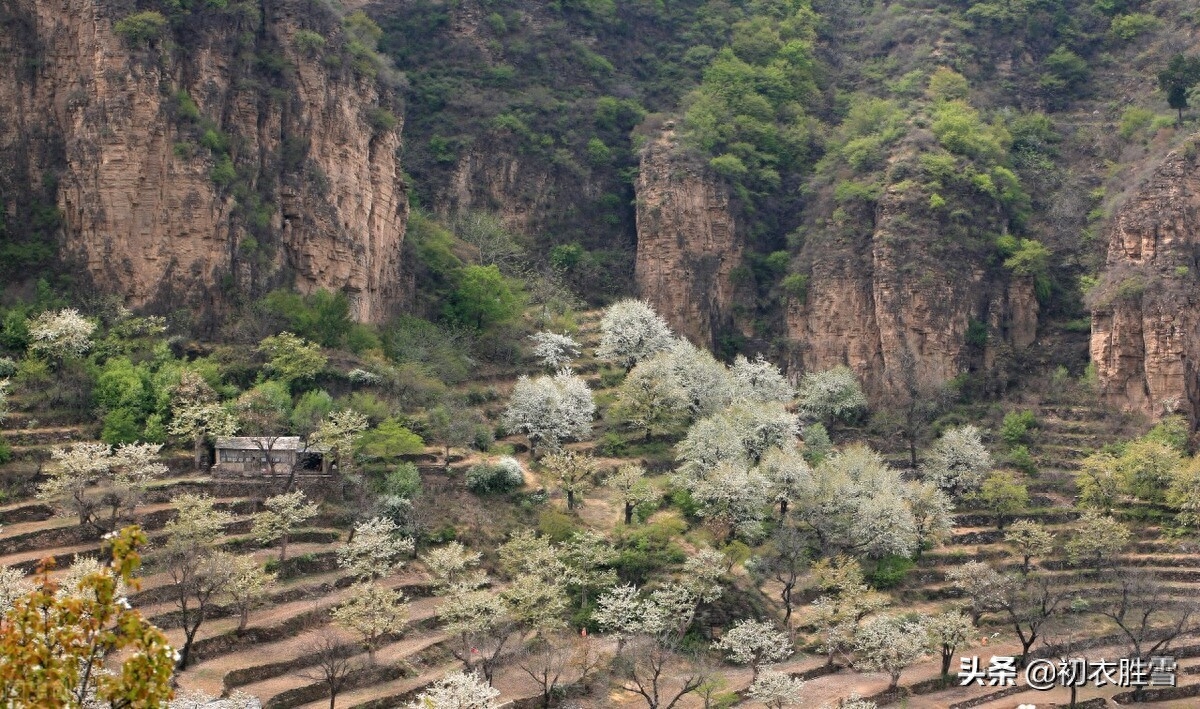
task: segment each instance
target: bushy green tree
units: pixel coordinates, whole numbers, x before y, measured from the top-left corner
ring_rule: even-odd
[[[523,299],[519,288],[505,277],[497,266],[493,264],[485,266],[470,266],[464,269],[447,308],[447,314],[458,323],[481,329],[508,321],[517,316],[523,306]]]

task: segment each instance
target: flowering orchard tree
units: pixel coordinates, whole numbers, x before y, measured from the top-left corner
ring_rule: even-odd
[[[413,554],[415,543],[411,537],[398,537],[398,525],[390,519],[375,517],[356,526],[351,540],[336,551],[339,565],[361,579],[370,580],[384,576],[403,566],[402,557]]]
[[[573,338],[568,335],[545,331],[528,336],[534,342],[533,353],[541,365],[553,371],[569,366],[572,360],[580,356],[581,351],[579,343]]]
[[[673,335],[665,320],[644,301],[632,299],[625,299],[615,303],[606,310],[601,323],[602,339],[596,352],[597,358],[614,361],[628,371],[639,362],[671,346]]]
[[[795,447],[798,430],[798,418],[778,404],[745,402],[736,404],[696,422],[677,446],[677,457],[681,463],[680,470],[683,474],[699,477],[722,461],[737,461],[756,466],[771,448]]]
[[[737,399],[760,402],[790,403],[796,395],[795,389],[790,385],[777,366],[763,358],[761,354],[752,361],[738,354],[729,372],[733,385],[732,396]]]
[[[171,422],[168,428],[169,434],[189,439],[193,445],[194,464],[197,470],[201,468],[204,452],[204,445],[207,440],[220,436],[232,436],[238,431],[239,423],[230,408],[221,404],[215,391],[198,373],[185,369],[180,375],[180,380],[171,393]]]
[[[230,556],[225,557],[229,566],[228,581],[224,589],[225,594],[239,615],[239,623],[236,632],[241,635],[246,629],[250,611],[266,602],[277,580],[277,575],[269,572],[250,555]]]
[[[867,408],[867,401],[857,377],[848,367],[839,366],[829,370],[805,374],[801,383],[799,394],[801,412],[808,418],[820,421],[828,421],[832,419],[849,419],[858,415]]]
[[[6,613],[17,599],[29,593],[34,587],[33,581],[19,570],[11,567],[0,567],[0,614]]]
[[[522,376],[515,385],[507,408],[503,416],[503,423],[509,430],[524,433],[528,438],[532,452],[540,445],[556,450],[563,440],[582,440],[590,437],[596,408],[590,389],[582,379],[564,370],[552,377],[542,376],[532,379]]]
[[[670,352],[662,352],[637,364],[628,374],[617,390],[617,399],[612,410],[612,414],[643,434],[647,441],[655,434],[666,432],[685,421],[689,415],[687,394],[674,375]]]
[[[949,429],[938,439],[923,466],[922,472],[926,480],[936,485],[953,499],[958,500],[980,489],[993,464],[991,456],[983,445],[979,429],[971,424]]]
[[[814,492],[797,500],[791,516],[812,530],[824,557],[844,552],[882,556],[887,554],[910,555],[917,544],[917,530],[912,511],[904,495],[904,483],[899,473],[888,466],[877,453],[864,446],[854,444],[821,462],[814,471]]]
[[[328,453],[324,458],[331,456],[336,458],[339,466],[343,472],[349,472],[353,464],[354,449],[359,439],[368,426],[368,419],[362,414],[350,409],[333,412],[320,423],[310,438],[310,444],[327,449]]]
[[[574,510],[577,505],[577,496],[590,487],[597,470],[596,461],[590,453],[579,453],[568,450],[560,450],[545,456],[543,462],[551,479],[555,481],[566,497],[568,510]]]
[[[895,688],[903,671],[926,654],[926,634],[922,622],[895,616],[876,616],[859,627],[855,635],[854,644],[856,659],[855,665],[858,669],[869,672],[881,671],[890,675],[889,689]]]
[[[457,586],[463,586],[473,589],[483,586],[487,580],[485,574],[477,568],[482,558],[482,553],[469,551],[458,541],[452,541],[444,546],[432,549],[420,557],[433,579],[436,591],[440,595]]]
[[[167,473],[167,467],[156,460],[160,445],[139,442],[114,448],[102,443],[75,443],[69,448],[57,448],[51,451],[52,463],[46,469],[49,478],[39,486],[37,498],[56,503],[59,513],[77,516],[80,525],[91,525],[101,532],[112,532],[123,516],[131,515],[143,496],[149,481]]]
[[[404,594],[397,590],[383,587],[374,582],[356,584],[347,600],[332,611],[332,617],[337,624],[361,635],[368,653],[368,663],[375,665],[375,655],[380,639],[387,634],[398,632],[407,624],[409,614]]]
[[[711,353],[695,346],[685,339],[675,339],[667,351],[674,380],[684,392],[689,416],[693,418],[708,416],[727,406],[733,401],[735,384],[727,368],[713,357]]]
[[[259,542],[265,544],[280,540],[280,561],[285,561],[289,536],[304,522],[316,516],[318,509],[318,504],[308,502],[302,489],[268,498],[264,502],[265,510],[255,515],[251,534]]]
[[[497,700],[501,692],[473,673],[455,672],[446,676],[418,695],[414,701],[407,704],[405,709],[496,709],[500,706]]]
[[[654,502],[660,499],[662,494],[646,477],[646,471],[642,466],[632,463],[621,466],[605,480],[605,486],[614,491],[619,502],[623,505],[624,521],[626,525],[631,525],[634,512],[637,506]]]
[[[794,651],[792,642],[787,633],[777,629],[774,624],[766,621],[742,620],[729,629],[720,639],[713,643],[713,647],[724,652],[729,659],[738,664],[749,664],[756,680],[763,665],[778,662],[790,656]]]
[[[925,630],[928,649],[941,655],[941,675],[948,676],[951,664],[957,650],[969,647],[976,633],[970,618],[958,611],[947,611],[926,618],[923,626]]]
[[[29,350],[61,361],[66,358],[85,354],[91,348],[91,337],[96,327],[95,323],[85,318],[76,309],[64,309],[57,312],[45,311],[29,322],[30,343]]]
[[[801,705],[804,699],[803,694],[805,682],[801,679],[773,669],[763,669],[751,685],[748,691],[751,697],[763,703],[771,709],[780,709]]]

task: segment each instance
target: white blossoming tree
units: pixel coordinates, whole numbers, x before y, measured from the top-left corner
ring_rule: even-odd
[[[612,415],[643,434],[644,439],[649,440],[653,435],[668,432],[685,421],[689,414],[689,404],[687,394],[674,375],[670,352],[662,352],[637,364],[628,374],[617,390],[617,399],[612,408]]]
[[[596,461],[590,453],[579,453],[568,450],[560,450],[549,454],[542,461],[546,468],[550,480],[556,483],[566,497],[568,510],[575,510],[578,496],[590,487],[597,470]]]
[[[226,556],[216,551],[219,539],[232,517],[228,512],[216,509],[213,498],[186,493],[173,498],[172,503],[179,514],[165,526],[166,540],[159,551],[159,561],[172,581],[172,597],[180,613],[180,621],[184,634],[184,643],[180,651],[179,668],[186,668],[190,659],[190,651],[199,629],[208,616],[213,604],[225,589],[229,581],[230,567]]]
[[[420,557],[433,579],[436,590],[441,596],[456,587],[479,588],[487,582],[486,575],[477,568],[482,558],[481,553],[468,551],[462,544],[456,541],[452,541],[447,544],[430,550]]]
[[[833,419],[850,419],[860,414],[867,408],[867,401],[857,377],[848,367],[840,366],[821,372],[809,372],[803,378],[799,389],[800,409],[807,418],[827,422]]]
[[[922,622],[899,616],[878,616],[868,620],[858,628],[854,638],[855,664],[857,669],[869,672],[884,672],[890,676],[889,690],[896,688],[903,670],[924,656],[926,652],[926,635]]]
[[[787,707],[800,706],[804,700],[803,691],[806,683],[801,679],[773,669],[763,669],[754,680],[749,689],[749,693],[751,697],[765,704],[770,709],[783,709]]]
[[[646,477],[646,471],[642,466],[630,463],[621,466],[611,475],[606,479],[604,484],[615,493],[617,500],[623,507],[624,521],[626,525],[632,524],[634,511],[637,506],[653,502],[661,498],[661,493]]]
[[[758,467],[759,472],[766,477],[770,485],[771,496],[779,505],[781,517],[787,516],[789,504],[793,501],[802,499],[813,494],[816,485],[812,468],[804,458],[799,449],[793,446],[771,448],[764,455]]]
[[[51,451],[52,463],[45,469],[48,479],[39,486],[37,498],[57,503],[60,513],[77,516],[80,525],[90,525],[100,532],[113,532],[123,517],[132,515],[152,479],[166,474],[167,469],[156,457],[161,445],[144,443],[124,445],[114,449],[103,443],[75,443],[69,448],[57,448]]]
[[[729,371],[733,386],[731,391],[733,399],[760,402],[788,403],[792,401],[796,394],[795,390],[783,375],[777,366],[767,360],[760,354],[753,360],[749,360],[744,356],[738,355]]]
[[[855,559],[845,556],[819,560],[812,568],[813,585],[823,593],[812,602],[813,610],[811,621],[817,628],[823,650],[827,657],[827,665],[832,665],[835,655],[850,652],[859,625],[863,619],[886,606],[890,599],[884,594],[872,589],[866,584],[861,567]]]
[[[525,434],[528,438],[533,453],[541,446],[556,450],[563,440],[583,440],[590,437],[596,408],[590,389],[582,379],[565,370],[552,377],[542,376],[532,379],[522,376],[516,383],[503,417],[503,423],[508,430]]]
[[[1010,579],[996,571],[986,563],[979,561],[971,561],[951,569],[946,576],[953,586],[968,598],[967,608],[974,626],[978,627],[984,613],[999,611],[1003,608],[1008,591],[1012,584]]]
[[[674,337],[665,320],[660,316],[643,300],[625,299],[615,303],[606,310],[601,322],[601,342],[596,352],[597,358],[614,361],[628,372],[635,364],[669,347]]]
[[[198,373],[185,369],[180,375],[180,380],[171,393],[171,421],[168,427],[169,434],[190,440],[193,446],[194,465],[198,471],[202,467],[205,443],[210,439],[221,436],[233,436],[241,425],[230,408],[221,404],[215,391]]]
[[[0,568],[0,615],[5,614],[16,600],[33,590],[34,584],[24,573],[11,567],[5,566]]]
[[[45,311],[29,322],[30,350],[61,362],[66,358],[85,354],[91,348],[91,337],[96,328],[96,324],[84,317],[76,309],[63,309],[56,312]]]
[[[975,630],[970,618],[958,611],[946,611],[926,618],[924,624],[928,649],[941,655],[941,673],[944,677],[949,674],[952,661],[957,651],[969,647]]]
[[[416,547],[413,538],[398,536],[399,528],[393,520],[379,517],[375,517],[357,525],[350,540],[337,551],[337,559],[340,566],[361,580],[371,580],[382,577],[403,566],[403,557],[411,555]]]
[[[406,625],[409,614],[404,594],[398,590],[386,588],[374,582],[357,583],[347,600],[332,610],[332,617],[337,624],[361,635],[368,653],[368,662],[374,666],[376,652],[380,639],[385,635],[398,632]]]
[[[277,579],[277,575],[269,572],[250,555],[227,556],[229,565],[228,572],[229,577],[224,592],[232,607],[239,612],[239,624],[236,631],[239,635],[244,633],[248,623],[250,611],[264,604],[268,599]]]
[[[984,446],[979,429],[971,424],[947,430],[935,443],[922,468],[925,480],[936,485],[954,500],[958,500],[978,490],[992,467],[992,458]]]
[[[1055,535],[1039,523],[1032,520],[1019,520],[1011,525],[1005,534],[1005,542],[1014,546],[1023,560],[1022,569],[1022,574],[1028,574],[1031,567],[1031,562],[1034,557],[1043,557],[1047,555],[1053,550]]]
[[[323,467],[328,467],[330,458],[336,459],[340,469],[344,472],[351,472],[353,465],[355,445],[369,425],[365,415],[351,409],[331,412],[329,417],[321,422],[310,438],[309,444],[324,450],[326,454],[322,455]]]
[[[1074,564],[1088,563],[1097,571],[1125,548],[1131,539],[1130,528],[1109,515],[1103,515],[1094,510],[1085,510],[1079,519],[1077,528],[1074,534],[1065,544],[1065,549],[1068,559]]]
[[[573,338],[565,334],[560,334],[548,331],[542,331],[529,336],[534,344],[532,353],[538,360],[541,365],[553,371],[569,366],[572,360],[580,356],[581,351],[579,343]]]
[[[717,413],[697,421],[676,448],[682,474],[699,477],[722,461],[743,461],[750,465],[757,465],[771,448],[795,447],[799,429],[797,417],[778,404],[745,402],[733,405]]]
[[[673,341],[668,350],[670,363],[674,380],[684,392],[689,415],[692,419],[711,415],[733,402],[734,383],[729,371],[706,350],[696,347],[685,339],[680,338]]]
[[[777,629],[773,623],[766,621],[742,620],[729,629],[721,638],[713,643],[714,649],[721,650],[733,663],[750,665],[756,681],[763,665],[775,663],[787,658],[794,652],[793,644],[787,633]]]
[[[832,556],[843,552],[881,556],[888,554],[911,555],[917,543],[916,524],[911,510],[903,495],[904,484],[899,473],[889,467],[877,453],[864,446],[853,445],[827,458],[814,470],[815,491],[798,501],[793,511],[794,518],[811,530],[824,556]]]
[[[949,537],[953,526],[953,502],[941,489],[929,482],[909,481],[903,491],[903,497],[907,502],[913,518],[916,537],[915,553],[918,560],[926,548],[942,542]]]
[[[756,539],[762,534],[762,522],[771,499],[771,483],[757,468],[750,468],[743,463],[722,461],[702,478],[692,480],[687,488],[694,500],[700,505],[699,514],[720,530],[724,530],[727,540],[739,535],[752,540]]]
[[[280,562],[286,559],[288,541],[291,534],[305,522],[317,515],[319,505],[307,501],[304,491],[298,490],[268,498],[263,502],[265,510],[255,515],[251,534],[259,543],[269,544],[278,540],[280,544]]]
[[[456,672],[448,675],[432,685],[429,689],[419,694],[414,701],[406,705],[406,709],[498,709],[499,705],[497,699],[501,692],[473,673]]]

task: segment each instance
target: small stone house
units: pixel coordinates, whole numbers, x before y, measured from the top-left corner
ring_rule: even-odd
[[[300,454],[306,448],[298,436],[281,436],[279,437],[218,437],[215,446],[216,465],[226,470],[245,473],[262,472],[268,469],[267,457],[268,451],[277,472],[290,470],[297,464]]]

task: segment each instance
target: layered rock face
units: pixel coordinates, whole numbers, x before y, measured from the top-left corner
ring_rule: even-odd
[[[317,4],[277,0],[262,3],[259,18],[232,11],[188,19],[186,46],[172,48],[166,38],[133,44],[114,33],[114,24],[131,11],[100,0],[16,0],[6,5],[0,50],[13,70],[0,76],[0,172],[7,173],[6,195],[53,175],[64,226],[62,252],[96,289],[125,295],[128,305],[160,310],[187,308],[210,318],[226,309],[234,297],[293,283],[302,293],[322,288],[347,292],[356,319],[379,322],[395,310],[405,289],[399,273],[408,202],[397,158],[399,127],[378,119],[385,96],[374,78],[359,76],[344,63],[322,61],[340,47],[338,20]],[[301,28],[328,37],[328,47],[302,54],[293,38]],[[209,128],[228,139],[224,149],[200,147]],[[188,117],[181,91],[200,109]]]
[[[1194,423],[1200,416],[1200,277],[1200,142],[1195,137],[1188,145],[1170,154],[1144,186],[1117,212],[1110,227],[1106,271],[1100,284],[1090,296],[1093,305],[1091,351],[1101,395],[1112,405],[1154,416],[1173,410],[1188,414]]]
[[[695,342],[710,347],[714,345],[716,336],[731,325],[734,290],[730,274],[742,261],[744,241],[736,226],[727,189],[704,167],[691,164],[676,151],[675,133],[669,126],[643,151],[637,185],[637,245],[635,279],[639,295],[663,315],[675,330]]]
[[[956,244],[938,244],[937,226],[921,221],[922,205],[894,187],[881,196],[872,217],[859,215],[854,224],[874,224],[870,230],[830,226],[820,238],[809,239],[801,255],[812,267],[805,298],[791,298],[786,313],[787,334],[792,344],[790,370],[796,373],[825,370],[844,363],[855,371],[871,399],[884,402],[904,397],[907,382],[938,384],[970,370],[988,369],[994,365],[1002,351],[1027,348],[1036,338],[1038,306],[1032,282],[979,267],[980,260]]]

